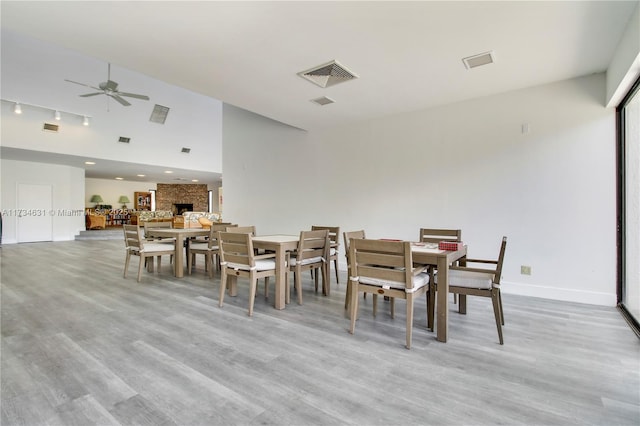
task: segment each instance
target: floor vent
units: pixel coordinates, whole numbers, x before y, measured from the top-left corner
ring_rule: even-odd
[[[164,124],[168,115],[168,113],[170,109],[167,107],[156,104],[151,114],[149,121],[156,123],[163,124]]]
[[[190,150],[192,149],[184,147],[181,150],[182,153],[190,153]]]
[[[54,132],[56,133],[59,132],[59,125],[48,123],[44,123],[43,126],[43,131]]]
[[[336,61],[335,60],[325,64],[317,66],[311,69],[297,73],[299,76],[323,88],[329,87],[339,83],[349,81],[358,78],[358,76]]]
[[[328,97],[323,96],[323,97],[313,99],[310,101],[317,104],[318,105],[323,106],[334,103],[336,102],[332,99]]]
[[[493,52],[489,52],[481,53],[482,54],[475,55],[468,57],[462,59],[464,64],[467,69],[471,69],[477,67],[494,63],[494,59]]]
[[[125,143],[130,143],[130,139],[132,138],[126,137],[119,137],[119,138],[118,142]]]

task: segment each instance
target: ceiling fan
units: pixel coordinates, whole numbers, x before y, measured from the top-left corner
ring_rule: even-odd
[[[132,105],[122,97],[127,97],[145,100],[149,100],[149,96],[118,91],[118,83],[110,79],[110,62],[108,65],[108,78],[106,82],[102,82],[98,84],[98,87],[66,79],[65,81],[98,90],[97,92],[79,95],[81,97],[89,97],[99,95],[106,95],[114,99],[122,105],[127,106]]]

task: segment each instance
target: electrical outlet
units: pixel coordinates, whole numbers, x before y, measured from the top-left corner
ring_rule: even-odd
[[[521,274],[524,275],[531,275],[531,266],[521,265]]]

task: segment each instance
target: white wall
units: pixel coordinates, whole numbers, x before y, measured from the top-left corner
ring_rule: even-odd
[[[47,164],[8,160],[2,159],[0,163],[1,188],[0,207],[3,213],[2,240],[3,244],[17,243],[17,220],[16,209],[22,208],[17,203],[17,190],[18,184],[43,184],[52,185],[53,191],[52,198],[53,202],[52,211],[47,213],[52,219],[54,241],[73,240],[75,235],[85,228],[84,205],[84,170],[80,168]],[[80,211],[80,215],[68,215],[67,211]]]
[[[365,229],[368,236],[417,239],[419,227],[461,227],[472,257],[496,257],[502,235],[509,237],[503,280],[505,292],[615,306],[616,279],[615,124],[613,110],[604,108],[605,76],[601,74],[430,109],[364,122],[345,127],[305,133],[230,106],[224,105],[224,156],[225,218],[239,223],[256,225],[259,233],[296,233],[315,224],[340,226],[342,231]],[[520,265],[532,266],[532,276],[520,275]],[[522,134],[522,124],[529,124],[529,133]]]

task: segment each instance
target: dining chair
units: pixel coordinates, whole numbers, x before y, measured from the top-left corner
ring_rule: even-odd
[[[302,304],[302,290],[301,286],[302,276],[302,272],[306,270],[314,270],[315,291],[317,292],[319,281],[318,270],[320,270],[322,275],[322,289],[323,295],[330,296],[330,287],[328,283],[328,279],[327,262],[329,250],[329,231],[325,229],[324,230],[306,231],[301,231],[298,247],[289,257],[289,270],[294,273],[294,283],[297,294],[299,304]],[[289,283],[287,279],[286,297],[287,302],[290,300]]]
[[[449,284],[449,292],[460,295],[459,300],[459,313],[466,314],[466,295],[486,297],[490,297],[492,301],[495,320],[499,338],[499,343],[503,345],[503,336],[502,327],[504,324],[504,318],[500,288],[501,273],[506,249],[507,237],[503,236],[497,260],[491,260],[467,258],[464,266],[451,266],[449,270],[448,280]],[[469,267],[469,264],[488,265],[494,265],[491,267]]]
[[[330,277],[330,265],[333,261],[334,265],[336,279],[336,283],[339,284],[339,276],[338,259],[339,245],[340,227],[323,226],[314,226],[310,229],[315,230],[325,230],[325,229],[329,231],[329,238],[330,244],[329,255],[327,269]]]
[[[126,278],[130,262],[131,255],[140,256],[140,262],[138,272],[137,281],[140,283],[143,266],[148,258],[151,262],[154,256],[157,258],[157,269],[159,272],[161,265],[161,256],[166,255],[173,256],[175,252],[175,240],[172,245],[170,244],[153,241],[148,242],[143,238],[142,231],[137,225],[123,225],[126,253],[126,257],[124,271],[124,278]]]
[[[253,248],[252,237],[249,233],[219,232],[217,236],[221,261],[221,278],[219,298],[219,306],[223,307],[224,295],[227,288],[234,288],[237,284],[237,277],[239,276],[248,278],[250,283],[249,296],[249,307],[248,314],[252,317],[256,293],[257,281],[261,278],[265,278],[265,291],[268,286],[268,278],[272,276],[276,277],[276,267],[275,254],[271,253],[262,255],[256,255]],[[284,275],[288,278],[286,271]]]
[[[412,258],[411,243],[407,241],[392,241],[365,239],[351,239],[349,260],[351,264],[351,273],[349,278],[352,285],[350,307],[350,333],[354,334],[356,321],[359,307],[358,296],[359,292],[388,296],[394,298],[406,299],[406,348],[410,350],[412,339],[414,300],[420,296],[425,294],[425,305],[427,292],[429,288],[429,276],[427,267],[422,265],[414,266]],[[376,310],[374,305],[373,315],[376,316]]]
[[[196,255],[202,254],[205,259],[205,271],[208,271],[209,277],[213,279],[214,269],[214,265],[218,265],[219,248],[217,238],[217,233],[226,230],[227,225],[212,224],[209,228],[209,234],[205,240],[196,239],[188,241],[187,248],[187,267],[188,273],[190,276],[193,268],[195,268],[196,260]]]
[[[345,296],[345,302],[344,307],[346,311],[349,307],[351,295],[351,290],[350,277],[352,276],[349,255],[350,240],[354,238],[359,239],[365,239],[365,230],[359,230],[357,231],[351,231],[343,233],[345,252],[345,256],[347,264],[347,286]],[[366,296],[366,292],[362,295]]]
[[[462,242],[462,229],[420,228],[420,233],[419,242],[437,244],[442,241],[453,242]],[[431,278],[431,282],[434,283],[434,277],[437,272],[437,268],[433,265],[430,269]],[[433,330],[433,321],[430,321],[428,326],[432,332]],[[457,304],[457,295],[453,293],[453,302]],[[433,305],[433,301],[431,301],[429,306]],[[431,297],[430,293],[429,297]]]
[[[148,241],[154,240],[159,241],[170,241],[175,239],[173,238],[158,238],[160,237],[153,238],[148,235],[148,230],[152,228],[172,228],[172,222],[161,222],[144,221],[142,224],[144,232],[144,238]]]
[[[248,233],[252,235],[250,236],[256,236],[256,227],[254,226],[240,226],[236,225],[227,225],[226,228],[226,232],[239,233]]]

